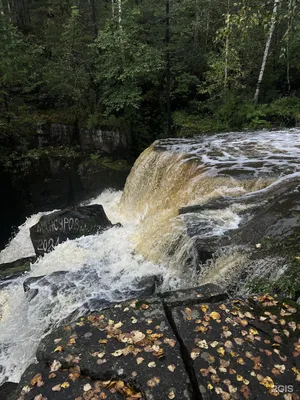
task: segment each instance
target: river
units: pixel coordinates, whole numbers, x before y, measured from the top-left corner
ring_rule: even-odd
[[[0,284],[0,384],[6,380],[18,382],[23,371],[34,359],[37,346],[41,338],[70,315],[77,317],[84,313],[85,305],[97,300],[112,302],[124,300],[138,279],[152,275],[163,275],[162,291],[195,285],[207,282],[222,283],[226,291],[225,279],[232,280],[237,270],[244,267],[247,262],[247,255],[233,246],[213,263],[208,263],[198,272],[195,264],[199,263],[192,238],[188,233],[189,226],[198,228],[198,237],[222,236],[228,231],[237,229],[241,223],[241,210],[251,206],[237,203],[222,210],[209,209],[197,214],[186,213],[179,215],[180,208],[206,204],[217,198],[239,198],[251,193],[255,196],[273,185],[284,185],[285,179],[300,176],[300,130],[222,134],[191,139],[167,139],[156,142],[140,156],[127,180],[124,192],[108,190],[85,204],[101,204],[113,223],[121,222],[123,227],[110,229],[100,234],[65,242],[32,265],[30,272],[14,280]],[[0,254],[0,263],[8,262],[35,254],[30,239],[29,228],[35,224],[43,213],[39,213],[28,218],[8,245]],[[34,287],[40,291],[30,302],[22,287],[26,278],[52,274],[57,271],[67,271],[64,280],[54,274],[51,278],[57,289],[54,294],[50,287],[43,286],[37,281]]]

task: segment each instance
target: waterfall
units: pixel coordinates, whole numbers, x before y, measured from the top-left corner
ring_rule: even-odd
[[[188,287],[206,282],[220,283],[225,289],[228,282],[232,281],[241,269],[249,266],[249,249],[233,245],[220,249],[218,256],[209,261],[198,271],[199,262],[195,239],[201,240],[224,236],[228,232],[238,228],[261,194],[273,185],[281,184],[284,176],[299,176],[300,147],[299,130],[280,132],[235,133],[187,139],[167,139],[156,142],[145,151],[136,162],[128,178],[123,192],[105,191],[98,198],[89,200],[88,204],[102,204],[112,223],[121,222],[122,227],[110,229],[100,234],[83,237],[60,244],[55,250],[31,265],[31,271],[16,279],[0,283],[0,383],[6,380],[18,381],[23,371],[34,359],[36,348],[41,338],[67,318],[75,318],[84,313],[87,306],[95,301],[112,302],[124,300],[137,280],[152,275],[163,275],[162,291],[182,287]],[[0,254],[0,262],[2,263],[33,255],[34,251],[30,240],[29,229],[42,217],[40,213],[27,219],[5,249]],[[22,287],[26,278],[40,277],[46,274],[55,288],[43,285],[42,278],[36,280],[33,286],[40,291],[30,300]],[[250,201],[230,203],[221,209],[205,207],[218,199],[245,199],[250,193]],[[202,212],[189,212],[189,207],[202,207]],[[260,267],[252,266],[254,275]],[[63,278],[56,272],[65,272]]]

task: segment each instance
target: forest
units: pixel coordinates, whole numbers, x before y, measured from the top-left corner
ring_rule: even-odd
[[[293,127],[300,113],[300,17],[298,0],[168,0],[162,1],[118,0],[0,0],[0,153],[4,168],[11,168],[14,158],[30,149],[31,137],[39,120],[89,127],[103,127],[130,131],[134,139],[133,152],[135,157],[155,139],[172,136],[187,136],[199,133],[285,127]]]

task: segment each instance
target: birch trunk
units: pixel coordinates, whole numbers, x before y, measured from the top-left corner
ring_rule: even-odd
[[[261,84],[263,79],[265,69],[270,48],[271,42],[275,27],[276,24],[278,7],[280,0],[274,0],[274,4],[272,17],[271,20],[271,24],[268,37],[266,44],[263,58],[261,67],[257,84],[255,94],[253,99],[254,103],[257,103],[259,97]]]
[[[118,17],[119,27],[122,31],[122,0],[118,0]]]
[[[5,15],[3,5],[2,0],[0,0],[0,13],[3,17]]]

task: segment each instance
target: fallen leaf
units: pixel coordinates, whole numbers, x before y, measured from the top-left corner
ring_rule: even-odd
[[[173,364],[169,365],[168,364],[168,369],[172,372],[174,372],[176,368],[177,367]]]
[[[84,385],[83,390],[85,392],[86,392],[92,389],[92,386],[88,383]]]
[[[260,381],[260,384],[264,385],[267,389],[270,389],[274,387],[274,383],[272,379],[268,376],[264,378]]]
[[[65,382],[61,384],[61,387],[65,389],[69,388],[70,386],[71,385],[67,382]]]
[[[52,386],[52,391],[53,391],[57,392],[61,390],[61,384],[59,384],[57,385],[53,387]]]
[[[149,362],[148,365],[149,368],[155,368],[156,367],[156,363],[154,362]]]
[[[171,400],[173,400],[175,398],[175,394],[174,391],[170,391],[168,394],[168,398]]]
[[[212,319],[216,320],[220,320],[221,318],[221,317],[220,313],[219,313],[215,311],[212,311],[210,315]]]

